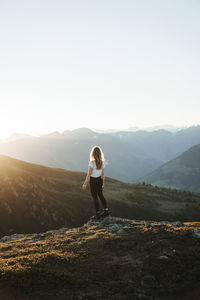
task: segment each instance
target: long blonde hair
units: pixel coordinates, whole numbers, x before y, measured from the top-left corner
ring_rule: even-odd
[[[102,167],[103,161],[105,161],[104,154],[102,150],[99,146],[95,146],[91,149],[90,156],[90,161],[94,161],[95,160],[96,165],[97,169],[101,169]]]

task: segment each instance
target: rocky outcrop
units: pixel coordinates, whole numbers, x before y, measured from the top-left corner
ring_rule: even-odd
[[[190,222],[192,223],[187,222],[183,223],[179,221],[173,222],[165,221],[155,222],[157,221],[134,220],[127,219],[123,218],[108,216],[110,217],[103,218],[96,220],[90,220],[82,226],[80,227],[71,228],[63,227],[59,229],[55,230],[51,230],[46,232],[37,234],[38,233],[28,234],[14,234],[2,237],[0,240],[0,242],[7,242],[22,239],[25,241],[34,242],[36,238],[38,240],[42,240],[54,234],[58,233],[68,233],[68,234],[72,231],[76,230],[76,237],[82,236],[78,233],[85,231],[90,228],[94,226],[100,229],[104,229],[105,231],[117,234],[127,234],[136,228],[161,228],[159,227],[166,228],[171,228],[171,230],[186,227],[188,232],[189,232],[195,237],[200,238],[200,229],[196,229],[195,224],[200,224],[200,222]]]
[[[19,300],[30,299],[83,299],[112,300],[130,299],[169,300],[182,299],[187,300],[194,299],[198,293],[200,273],[200,222],[171,222],[165,221],[159,222],[119,218],[110,216],[99,220],[90,220],[82,226],[74,228],[68,228],[64,227],[57,230],[53,230],[38,234],[16,234],[2,237],[0,241],[0,297],[5,299],[5,289],[7,298]]]

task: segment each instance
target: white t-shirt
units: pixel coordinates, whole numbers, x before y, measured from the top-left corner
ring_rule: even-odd
[[[92,168],[93,168],[93,170],[91,176],[93,177],[97,177],[101,176],[102,169],[105,168],[105,163],[103,160],[102,167],[101,169],[97,169],[96,166],[96,165],[95,161],[89,161],[89,165],[88,166]]]

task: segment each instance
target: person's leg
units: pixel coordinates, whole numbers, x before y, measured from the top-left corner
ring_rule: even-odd
[[[91,194],[93,199],[96,212],[97,213],[100,211],[99,206],[99,204],[97,196],[97,185],[95,179],[91,178],[90,179],[90,188]]]
[[[98,180],[97,185],[97,194],[99,197],[104,208],[104,209],[108,209],[107,204],[107,202],[103,194],[102,184],[103,182],[101,176]]]

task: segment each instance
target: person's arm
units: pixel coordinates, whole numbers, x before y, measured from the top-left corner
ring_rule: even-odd
[[[85,180],[82,186],[82,189],[86,189],[87,185],[88,181],[89,182],[91,174],[92,174],[93,168],[91,167],[89,167],[87,175]]]

